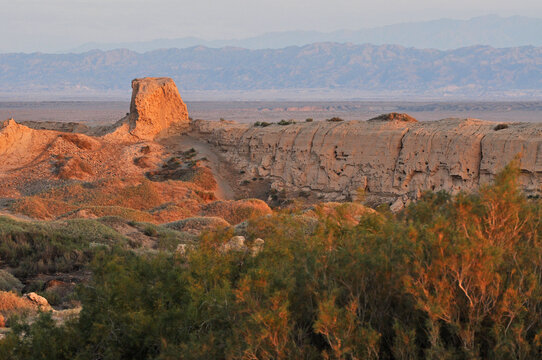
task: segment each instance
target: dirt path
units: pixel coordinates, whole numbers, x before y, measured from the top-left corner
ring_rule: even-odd
[[[198,155],[197,158],[205,157],[208,161],[208,165],[212,172],[217,182],[217,189],[215,193],[218,199],[231,200],[236,199],[237,194],[233,185],[235,185],[235,175],[222,157],[213,149],[211,145],[192,136],[186,134],[182,135],[169,137],[160,142],[163,145],[171,152],[180,151],[186,151],[192,148],[196,150]]]

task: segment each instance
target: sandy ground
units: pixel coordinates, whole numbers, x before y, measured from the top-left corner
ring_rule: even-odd
[[[188,134],[185,135],[175,136],[169,137],[161,141],[160,144],[168,148],[170,152],[186,151],[192,148],[196,150],[199,158],[205,157],[208,162],[207,164],[213,173],[214,176],[217,183],[217,189],[215,193],[218,199],[225,200],[232,200],[237,198],[238,192],[236,189],[235,175],[230,166],[228,166],[226,162],[211,145],[196,138]]]
[[[307,118],[322,120],[336,116],[349,120],[365,120],[383,113],[396,112],[405,112],[421,121],[437,120],[453,117],[466,118],[470,117],[494,121],[510,121],[533,122],[542,121],[542,101],[536,102],[415,102],[357,101],[319,101],[295,101],[291,102],[269,101],[203,101],[187,101],[190,116],[195,119],[216,120],[223,118],[243,122],[267,121],[271,122],[283,119],[295,119],[302,122]],[[129,102],[113,101],[109,102],[85,101],[51,101],[47,102],[0,102],[0,120],[12,117],[19,121],[46,121],[79,122],[89,125],[100,125],[112,123],[125,115],[129,108]]]

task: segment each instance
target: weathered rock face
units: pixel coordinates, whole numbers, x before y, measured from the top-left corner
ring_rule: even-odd
[[[171,78],[140,78],[132,81],[132,87],[133,91],[128,120],[130,134],[144,140],[151,140],[160,135],[165,135],[170,132],[182,130],[188,127],[189,121],[187,108],[180,96],[177,88],[174,82]]]
[[[12,119],[0,122],[0,160],[1,170],[7,170],[11,168],[19,167],[35,159],[37,153],[43,151],[50,142],[55,137],[56,133],[52,131],[44,130],[35,130],[19,124]]]
[[[418,197],[425,190],[444,190],[454,193],[474,190],[481,184],[490,182],[496,174],[517,155],[521,154],[521,183],[528,194],[539,194],[542,181],[542,124],[509,123],[496,129],[496,123],[473,119],[450,119],[432,122],[417,122],[412,118],[401,115],[379,117],[370,121],[322,122],[295,124],[285,126],[273,125],[263,128],[246,124],[205,122],[200,120],[194,124],[194,129],[210,142],[218,146],[230,162],[245,172],[241,180],[256,177],[268,177],[273,181],[272,188],[298,191],[310,191],[319,195],[323,199],[341,200],[355,197],[359,190],[364,190],[369,201],[394,203],[396,208],[402,207],[397,201],[407,202]]]

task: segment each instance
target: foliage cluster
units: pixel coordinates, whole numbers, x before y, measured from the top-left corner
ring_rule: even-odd
[[[291,119],[287,120],[283,119],[281,120],[276,124],[285,126],[287,125],[291,125],[296,123],[295,120]]]
[[[268,122],[262,121],[263,122],[258,121],[254,123],[254,126],[257,127],[266,127],[271,125],[273,124]]]
[[[20,292],[23,288],[24,287],[22,283],[14,276],[12,274],[5,270],[0,269],[0,291],[9,291]]]
[[[541,218],[542,204],[526,200],[515,188],[518,169],[511,167],[498,176],[495,185],[482,188],[478,194],[452,196],[442,193],[429,193],[397,217],[386,212],[365,214],[356,226],[344,221],[340,210],[320,217],[316,226],[307,226],[302,215],[287,213],[251,220],[247,230],[248,246],[257,236],[265,239],[264,250],[256,255],[241,251],[223,252],[220,247],[234,235],[232,230],[224,229],[202,236],[199,247],[183,255],[144,254],[103,249],[93,262],[93,280],[79,290],[83,308],[78,320],[58,327],[46,314],[32,325],[18,325],[0,344],[0,358],[21,359],[295,359],[540,359],[542,355],[542,269]]]
[[[111,228],[95,220],[86,220],[80,219],[61,222],[21,222],[5,217],[0,217],[0,257],[3,266],[8,266],[17,277],[25,277],[40,273],[68,272],[76,270],[84,266],[90,259],[90,244],[119,245],[126,243],[126,238]]]

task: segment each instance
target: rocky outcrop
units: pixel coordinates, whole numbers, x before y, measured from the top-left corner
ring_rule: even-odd
[[[398,209],[402,208],[402,204],[419,197],[423,190],[444,190],[454,193],[474,190],[481,184],[490,182],[496,174],[517,155],[521,154],[521,183],[528,195],[538,195],[540,191],[542,168],[542,124],[509,123],[500,125],[496,123],[474,119],[449,119],[432,122],[418,122],[405,114],[392,114],[365,121],[300,123],[282,126],[276,124],[262,128],[244,124],[197,121],[193,127],[199,135],[218,147],[229,161],[243,173],[239,181],[247,181],[255,177],[266,177],[271,180],[273,189],[310,192],[318,195],[320,199],[339,200],[355,198],[361,191],[370,202],[388,202]]]
[[[49,303],[48,303],[47,299],[39,295],[34,292],[31,292],[24,295],[23,298],[28,300],[29,301],[40,310],[43,311],[49,311],[53,310]]]
[[[160,135],[164,135],[173,131],[179,131],[187,128],[189,123],[187,108],[180,96],[177,88],[174,82],[171,78],[140,78],[132,81],[132,88],[133,90],[128,121],[130,133],[140,139],[147,140],[151,140]]]
[[[0,171],[19,167],[31,161],[35,160],[38,154],[44,150],[53,139],[57,136],[57,132],[46,130],[35,130],[17,123],[13,118],[0,123]]]

